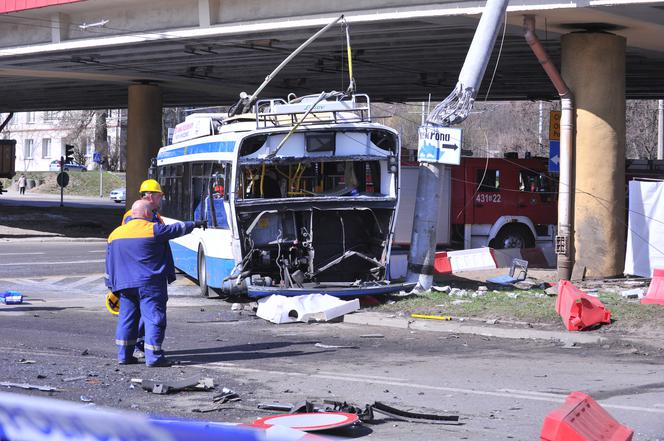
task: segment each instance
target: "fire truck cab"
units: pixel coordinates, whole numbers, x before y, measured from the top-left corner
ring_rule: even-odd
[[[524,248],[553,244],[557,220],[557,182],[548,174],[548,160],[544,158],[521,159],[481,158],[463,157],[459,166],[446,166],[441,179],[440,200],[436,242],[438,246],[469,249],[487,246],[495,248]],[[401,196],[396,224],[394,245],[398,247],[409,247],[413,224],[418,174],[417,163],[402,163]]]
[[[557,186],[547,171],[548,160],[543,158],[521,159],[476,158],[463,158],[460,166],[451,166],[451,239],[453,243],[463,243],[463,249],[490,246],[494,248],[526,248],[546,244],[551,244],[555,235],[555,226],[557,222]]]

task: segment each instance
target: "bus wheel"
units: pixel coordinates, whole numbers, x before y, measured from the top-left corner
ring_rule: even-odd
[[[528,248],[534,246],[534,241],[531,233],[527,229],[527,227],[517,226],[509,226],[502,229],[493,241],[495,245],[493,247],[498,249],[517,248]]]
[[[205,255],[202,247],[199,246],[198,255],[198,283],[200,288],[200,292],[203,297],[209,297],[209,289],[207,281],[207,276]]]

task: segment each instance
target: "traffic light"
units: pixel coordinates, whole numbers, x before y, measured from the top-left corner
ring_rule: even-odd
[[[73,163],[74,146],[72,145],[66,144],[65,147],[65,163],[70,164],[68,163]]]

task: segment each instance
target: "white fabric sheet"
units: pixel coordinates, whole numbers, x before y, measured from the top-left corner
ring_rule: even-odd
[[[651,277],[655,268],[664,268],[664,181],[629,181],[629,206],[627,244],[624,273],[630,275],[635,275],[643,277]]]

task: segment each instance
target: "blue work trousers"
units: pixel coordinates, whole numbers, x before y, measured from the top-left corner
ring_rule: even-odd
[[[145,328],[145,360],[148,365],[155,363],[164,356],[162,348],[167,322],[166,318],[167,284],[165,280],[160,284],[131,288],[119,291],[120,299],[120,308],[116,330],[116,343],[118,350],[118,362],[125,362],[131,358],[139,335],[139,322],[142,318]]]

